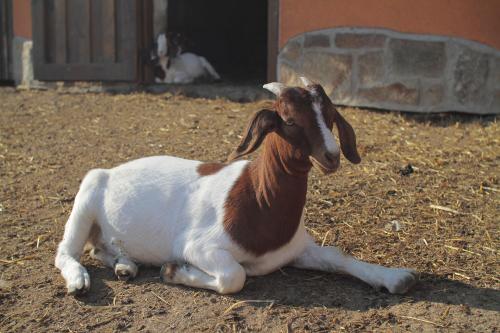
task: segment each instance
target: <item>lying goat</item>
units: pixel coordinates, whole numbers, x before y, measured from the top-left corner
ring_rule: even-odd
[[[171,83],[184,84],[191,83],[198,79],[209,78],[216,80],[220,80],[220,76],[205,58],[189,52],[184,53],[185,42],[182,36],[178,35],[173,35],[169,40],[164,33],[158,35],[155,47],[151,53],[151,58],[150,62],[153,66],[153,68],[156,83]]]
[[[279,83],[270,83],[263,86],[276,94],[278,98],[273,110],[264,109],[254,115],[241,142],[229,159],[229,164],[206,163],[167,156],[148,157],[129,162],[109,170],[99,169],[90,171],[83,180],[56,256],[55,262],[66,282],[67,291],[71,294],[87,291],[91,285],[87,270],[78,262],[86,242],[92,247],[90,254],[112,268],[119,279],[128,279],[136,276],[138,269],[136,264],[162,265],[161,276],[164,282],[214,290],[220,293],[235,293],[242,289],[247,275],[251,276],[267,274],[286,265],[302,268],[346,273],[354,276],[377,288],[385,287],[390,293],[404,293],[416,282],[416,273],[410,269],[388,268],[359,261],[343,253],[335,247],[323,247],[316,245],[304,226],[303,211],[306,198],[308,174],[313,165],[326,174],[336,171],[340,162],[340,151],[332,132],[333,123],[338,127],[340,147],[346,158],[353,163],[359,163],[355,134],[350,124],[339,114],[321,86],[303,78],[306,88],[286,87]],[[256,150],[262,143],[264,149],[254,161],[235,160]]]

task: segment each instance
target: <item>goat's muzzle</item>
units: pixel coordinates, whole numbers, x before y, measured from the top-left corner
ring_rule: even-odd
[[[340,164],[340,155],[337,155],[327,152],[320,158],[318,158],[311,156],[309,158],[314,167],[326,175],[334,172],[339,168]]]

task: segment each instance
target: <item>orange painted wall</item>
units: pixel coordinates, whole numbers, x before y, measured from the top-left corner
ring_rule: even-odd
[[[31,0],[13,0],[13,29],[14,35],[31,39],[32,37],[31,11]]]
[[[459,37],[480,42],[500,49],[500,0],[280,0],[279,44],[282,48],[289,38],[308,31],[338,27],[368,27],[385,28],[408,33],[430,34]]]

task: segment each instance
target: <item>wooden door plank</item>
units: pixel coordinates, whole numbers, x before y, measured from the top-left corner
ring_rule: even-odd
[[[55,32],[55,36],[53,36],[55,39],[55,63],[60,64],[66,64],[67,60],[67,32],[66,19],[67,21],[66,12],[66,0],[55,0],[54,6],[55,6],[54,10]]]
[[[110,63],[114,63],[116,59],[116,46],[115,48],[116,40],[116,25],[115,18],[116,20],[115,0],[100,0],[102,3],[102,17],[104,20],[102,32],[102,39],[103,61]]]
[[[90,27],[91,29],[91,34],[90,38],[91,46],[91,63],[99,63],[103,61],[103,40],[102,38],[105,21],[103,18],[103,0],[90,0],[90,8],[91,21],[92,23]]]
[[[45,11],[45,5],[44,1],[32,0],[31,3],[32,12],[33,48],[34,70],[34,74],[35,78],[41,77],[40,73],[46,63],[45,56],[45,15],[43,15]]]
[[[6,25],[5,27],[6,19],[6,3],[0,0],[0,80],[4,80],[7,76],[6,72],[7,64],[7,51],[6,38],[3,37],[6,31]]]
[[[68,59],[70,63],[90,63],[91,46],[90,43],[90,2],[87,0],[72,0],[66,2],[67,6],[68,38]]]
[[[139,53],[139,57],[138,72],[139,70],[138,79],[143,83],[154,83],[154,76],[153,71],[151,66],[147,64],[147,59],[143,58],[149,54],[148,52],[154,37],[153,28],[153,0],[142,0],[142,9],[141,14],[139,17],[140,20],[139,25],[141,32],[138,42]]]
[[[45,10],[44,14],[45,18],[45,24],[44,22],[45,28],[45,60],[49,63],[54,63],[56,55],[56,43],[55,20],[55,0],[45,0]]]
[[[127,64],[126,68],[128,76],[137,78],[138,70],[138,63],[137,59],[138,53],[138,46],[137,42],[138,36],[138,12],[139,0],[121,0],[116,8],[117,20],[117,28],[118,28],[116,41],[117,43],[117,62]]]
[[[267,46],[267,81],[270,82],[276,81],[277,77],[277,61],[278,51],[279,11],[279,0],[268,0],[268,19],[267,23],[268,27]]]
[[[124,63],[111,65],[106,63],[82,64],[69,63],[65,65],[53,64],[46,64],[40,67],[38,79],[46,81],[122,81],[135,82],[135,77],[130,77],[130,70],[128,65]]]

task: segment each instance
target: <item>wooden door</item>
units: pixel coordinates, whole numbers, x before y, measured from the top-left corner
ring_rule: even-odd
[[[147,44],[152,37],[147,34],[152,29],[144,29],[144,25],[151,25],[151,20],[147,17],[152,15],[151,6],[144,6],[152,1],[136,0],[32,0],[33,39],[34,45],[34,74],[36,79],[49,81],[53,80],[62,81],[124,81],[133,82],[142,81],[143,75],[143,65],[140,56],[143,46]]]
[[[12,41],[13,37],[12,28],[12,0],[0,0],[0,81],[10,81],[13,79],[12,74]]]

